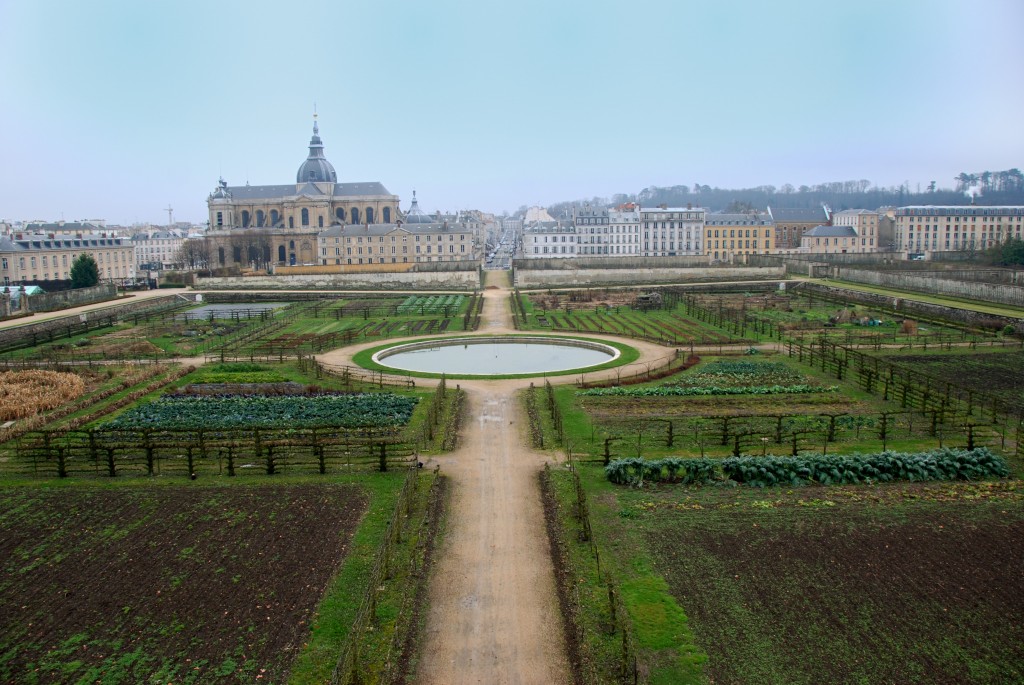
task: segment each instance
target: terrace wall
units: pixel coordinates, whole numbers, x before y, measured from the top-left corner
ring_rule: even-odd
[[[1024,331],[1024,319],[1000,316],[936,304],[921,302],[879,294],[851,290],[840,287],[807,282],[799,285],[801,291],[807,293],[816,293],[866,305],[888,311],[895,311],[909,318],[919,317],[944,320],[961,323],[970,326],[981,327],[996,324],[1000,326],[1011,325],[1018,331]]]
[[[208,290],[229,289],[312,290],[394,290],[398,291],[433,290],[475,290],[481,288],[480,273],[477,268],[470,270],[395,272],[377,272],[336,274],[303,274],[236,277],[198,278],[195,288]]]
[[[955,272],[948,272],[919,274],[913,273],[889,273],[870,270],[831,266],[830,271],[831,278],[858,283],[935,294],[946,295],[979,301],[997,303],[1015,306],[1024,306],[1024,286],[1000,283],[992,283],[976,281],[956,280],[947,276]]]
[[[82,322],[109,319],[117,320],[134,312],[164,305],[181,297],[177,295],[169,295],[162,297],[158,297],[139,300],[132,300],[124,303],[67,316],[0,329],[0,344],[34,334],[40,336],[45,336],[50,331],[61,331],[67,328],[69,322]],[[185,296],[192,300],[195,295]]]
[[[524,288],[599,286],[637,284],[678,284],[694,282],[769,280],[784,278],[786,269],[782,266],[766,267],[713,267],[705,265],[698,267],[665,267],[651,260],[623,260],[633,262],[642,262],[630,267],[602,268],[586,267],[574,264],[568,265],[562,259],[558,269],[544,267],[534,270],[533,260],[518,261],[514,272],[514,286]]]
[[[117,297],[117,289],[114,283],[105,283],[91,287],[31,295],[24,295],[27,305],[27,312],[47,312],[76,307],[114,299]]]

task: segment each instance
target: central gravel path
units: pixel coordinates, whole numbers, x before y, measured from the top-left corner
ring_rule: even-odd
[[[459,449],[437,459],[453,486],[447,531],[429,587],[429,611],[416,683],[447,684],[477,683],[500,684],[567,683],[573,681],[566,656],[552,564],[548,550],[537,476],[549,456],[526,448],[526,418],[515,392],[529,381],[459,381],[466,394],[466,418]],[[508,289],[486,290],[480,332],[511,331]]]

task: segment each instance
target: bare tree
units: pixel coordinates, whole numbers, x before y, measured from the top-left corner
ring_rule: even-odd
[[[209,238],[203,237],[201,238],[190,238],[183,241],[176,257],[176,262],[183,265],[187,270],[208,269],[211,265],[211,256],[212,252],[211,245]]]

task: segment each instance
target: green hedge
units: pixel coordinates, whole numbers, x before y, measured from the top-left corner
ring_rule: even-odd
[[[637,485],[646,482],[704,483],[718,480],[731,481],[755,487],[778,486],[799,486],[814,483],[825,485],[871,482],[945,480],[976,480],[985,478],[1010,476],[1010,471],[1004,459],[982,446],[972,450],[946,448],[916,453],[906,453],[890,451],[868,455],[821,455],[790,457],[764,456],[731,457],[721,460],[672,458],[657,460],[627,459],[614,461],[605,468],[606,477],[613,483]]]

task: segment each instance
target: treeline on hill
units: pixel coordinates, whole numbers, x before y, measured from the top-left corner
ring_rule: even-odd
[[[651,186],[635,194],[625,194],[556,203],[548,207],[548,212],[555,218],[571,213],[572,207],[587,204],[594,206],[615,206],[628,202],[638,202],[643,206],[685,206],[689,203],[713,211],[737,211],[764,210],[767,206],[791,208],[813,208],[825,203],[835,210],[923,204],[940,205],[966,205],[973,202],[984,205],[1024,205],[1024,174],[1017,167],[1006,171],[971,173],[963,172],[954,178],[955,188],[941,188],[935,180],[923,187],[918,184],[912,189],[909,182],[889,187],[873,186],[869,180],[853,180],[796,187],[788,183],[781,186],[766,185],[741,189],[714,188],[699,183],[666,187]]]

